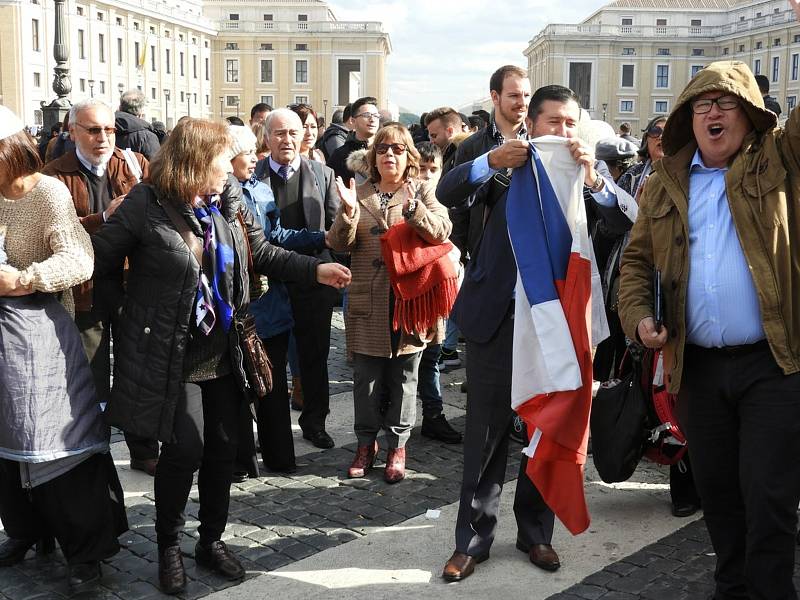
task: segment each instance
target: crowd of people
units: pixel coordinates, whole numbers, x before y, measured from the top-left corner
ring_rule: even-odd
[[[640,132],[591,120],[573,90],[557,84],[533,90],[525,70],[503,65],[488,80],[493,110],[465,115],[450,107],[434,108],[409,127],[392,120],[373,97],[362,97],[334,113],[327,127],[309,104],[252,107],[249,122],[182,118],[172,131],[145,120],[146,100],[138,89],[122,93],[117,111],[95,98],[73,104],[62,125],[35,142],[16,115],[0,107],[0,509],[8,539],[0,548],[0,567],[19,563],[31,548],[52,552],[56,540],[66,558],[70,588],[81,589],[102,577],[101,562],[118,551],[117,536],[127,529],[122,490],[109,452],[110,426],[124,431],[132,468],[154,476],[159,585],[164,593],[177,594],[187,587],[180,542],[192,480],[197,472],[200,504],[196,562],[234,581],[245,577],[241,562],[224,542],[231,483],[270,473],[297,471],[290,410],[298,410],[302,436],[323,451],[336,445],[325,426],[330,404],[328,361],[333,310],[342,303],[352,380],[356,450],[345,476],[366,477],[385,443],[384,481],[392,485],[404,480],[409,438],[422,403],[421,435],[450,444],[463,443],[463,475],[453,552],[441,573],[446,582],[462,581],[490,556],[511,439],[535,443],[511,408],[518,259],[509,238],[508,191],[516,169],[531,169],[531,145],[544,136],[561,140],[577,166],[610,335],[594,352],[594,380],[614,379],[626,354],[638,346],[661,353],[663,385],[677,397],[677,415],[688,440],[688,453],[669,469],[673,515],[683,518],[702,508],[717,558],[715,598],[794,598],[794,546],[800,497],[799,406],[791,392],[800,380],[796,292],[800,265],[790,246],[800,233],[800,114],[793,110],[784,128],[776,127],[780,107],[742,62],[712,63],[692,78],[669,116],[652,117]],[[560,569],[560,558],[552,543],[555,515],[532,478],[523,454],[515,492],[516,547],[544,572]],[[256,399],[240,351],[243,319],[251,317],[272,363],[272,388]],[[467,412],[463,435],[444,415],[439,371],[466,360]],[[663,306],[655,307],[653,271],[660,273]],[[466,359],[458,351],[459,337],[466,339]]]

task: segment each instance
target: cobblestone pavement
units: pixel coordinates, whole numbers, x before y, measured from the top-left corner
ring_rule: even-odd
[[[365,479],[348,480],[345,471],[356,449],[354,444],[298,457],[298,472],[290,476],[268,476],[232,486],[229,523],[223,539],[241,559],[250,577],[279,568],[320,551],[368,534],[371,529],[395,525],[424,512],[457,501],[461,474],[461,445],[447,445],[421,437],[417,427],[412,440],[414,450],[409,459],[407,480],[393,487],[383,482],[381,469],[377,468]],[[152,494],[125,499],[130,530],[120,537],[121,551],[102,566],[104,576],[100,585],[93,590],[74,594],[71,598],[139,600],[164,597],[157,589],[157,551],[154,526],[155,508]],[[37,557],[31,552],[28,559],[13,567],[0,569],[0,598],[11,600],[55,599],[69,597],[64,578],[66,568],[60,553],[47,557]],[[189,584],[181,598],[199,598],[233,584],[195,565],[193,556],[199,507],[197,493],[193,490],[186,508],[187,523],[182,545]],[[345,360],[343,322],[338,311],[334,316],[330,370],[332,394],[352,389],[352,373]],[[465,401],[457,389],[463,368],[443,375],[442,382],[454,404],[463,409]],[[512,443],[506,479],[517,477],[519,447]],[[464,417],[451,420],[462,431]],[[122,442],[122,435],[115,431],[112,442]]]

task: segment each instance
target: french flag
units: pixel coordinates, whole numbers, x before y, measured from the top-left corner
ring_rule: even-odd
[[[600,291],[592,293],[600,288],[600,279],[593,257],[583,197],[584,170],[573,159],[564,138],[545,136],[531,141],[530,161],[514,171],[506,205],[509,234],[518,269],[513,340],[512,407],[526,423],[530,439],[525,452],[529,457],[527,474],[537,487],[548,505],[571,533],[577,534],[588,528],[590,520],[583,489],[583,469],[586,459],[592,387],[591,348],[608,334]],[[592,334],[592,314],[600,318]]]

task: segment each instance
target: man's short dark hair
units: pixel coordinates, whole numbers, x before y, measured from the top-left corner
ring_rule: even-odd
[[[625,134],[630,134],[631,130],[630,125],[626,122],[624,122],[620,124],[619,128],[620,132],[624,133]]]
[[[331,117],[331,123],[334,124],[341,124],[344,122],[343,119],[343,111],[342,109],[338,109],[333,112],[333,113]]]
[[[470,128],[474,127],[478,129],[482,129],[486,124],[480,116],[476,115],[472,115],[467,117]]]
[[[263,103],[258,103],[254,105],[251,109],[250,114],[250,119],[253,119],[257,113],[266,112],[270,112],[274,109],[270,105],[262,102]]]
[[[343,117],[342,115],[343,121],[341,122],[345,123],[351,119],[352,117],[352,105],[353,104],[349,103],[344,107],[343,112]]]
[[[755,75],[755,79],[762,94],[768,94],[770,86],[769,80],[764,74],[758,74],[760,75]]]
[[[351,116],[354,117],[359,114],[359,109],[365,105],[373,105],[377,107],[378,102],[376,98],[367,96],[358,99],[352,103],[351,112]]]
[[[420,155],[420,162],[435,162],[437,159],[441,161],[442,157],[441,150],[432,142],[427,141],[425,142],[420,142],[415,146]]]
[[[488,111],[481,109],[479,109],[472,112],[472,114],[481,118],[484,122],[484,126],[489,124],[491,121],[491,117]]]
[[[440,107],[426,113],[423,125],[426,127],[433,122],[440,119],[445,126],[451,126],[455,128],[459,128],[462,122],[461,115],[451,107]]]
[[[559,85],[547,85],[536,90],[532,96],[529,105],[528,116],[533,122],[537,118],[541,111],[542,104],[546,101],[556,101],[564,104],[572,100],[576,102],[580,108],[580,100],[576,93],[569,88]]]
[[[244,123],[241,118],[234,116],[230,116],[226,117],[227,122],[232,125],[244,126]]]
[[[506,65],[501,67],[493,73],[490,79],[490,91],[496,91],[499,95],[502,91],[504,82],[507,76],[512,76],[522,78],[527,78],[528,76],[527,72],[523,69],[514,65]]]

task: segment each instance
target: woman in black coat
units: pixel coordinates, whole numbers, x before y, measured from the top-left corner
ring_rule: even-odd
[[[195,556],[196,562],[234,580],[245,576],[242,566],[220,539],[226,526],[232,473],[238,437],[237,417],[241,403],[247,401],[243,388],[244,374],[234,321],[245,314],[249,302],[247,241],[250,247],[255,271],[281,280],[324,283],[339,288],[349,283],[350,271],[336,264],[327,264],[270,245],[250,212],[241,204],[241,188],[231,177],[230,142],[225,125],[199,119],[187,119],[177,126],[151,164],[149,180],[135,187],[111,218],[92,238],[95,254],[95,277],[112,272],[127,257],[129,264],[126,295],[119,326],[114,333],[114,384],[107,412],[110,423],[127,432],[163,441],[162,450],[155,476],[157,542],[159,549],[159,580],[163,592],[175,594],[187,585],[178,541],[185,522],[184,511],[195,471],[199,469],[200,521]],[[203,244],[201,267],[179,230]]]

